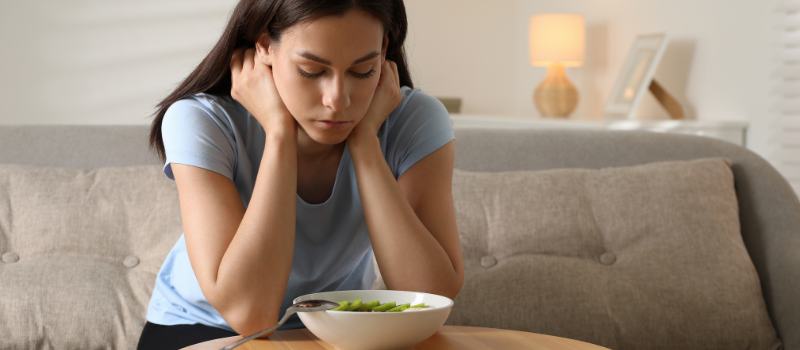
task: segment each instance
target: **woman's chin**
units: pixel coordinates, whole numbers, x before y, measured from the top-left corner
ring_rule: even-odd
[[[300,128],[310,139],[319,144],[332,145],[340,144],[346,141],[347,138],[351,133],[357,123],[352,121],[342,123],[328,122],[314,120],[310,121],[298,121]]]
[[[340,144],[346,140],[353,128],[345,128],[347,129],[335,130],[315,130],[311,133],[309,133],[309,137],[316,142],[321,144],[332,145]]]

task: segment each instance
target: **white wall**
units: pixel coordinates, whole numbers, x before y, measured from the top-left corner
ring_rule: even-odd
[[[527,54],[527,25],[530,14],[545,12],[573,12],[587,16],[587,57],[584,67],[568,69],[582,97],[574,119],[600,119],[602,108],[636,35],[666,31],[672,39],[655,77],[682,102],[690,118],[714,120],[745,120],[750,122],[749,147],[768,158],[773,149],[770,139],[774,133],[771,91],[776,83],[770,76],[777,64],[774,60],[778,15],[774,10],[779,0],[569,0],[547,1],[519,0],[406,0],[410,24],[408,49],[414,83],[433,95],[463,97],[463,113],[538,115],[532,103],[532,92],[545,75],[545,68],[529,66]],[[31,1],[3,1],[0,6],[0,102],[4,109],[0,124],[146,124],[155,104],[181,79],[189,73],[215,42],[236,0],[35,0]],[[668,118],[649,94],[640,108],[639,118]]]
[[[147,124],[157,102],[196,66],[219,37],[234,0],[35,0],[29,1],[13,0],[0,2],[0,78],[0,103],[3,107],[1,124]]]

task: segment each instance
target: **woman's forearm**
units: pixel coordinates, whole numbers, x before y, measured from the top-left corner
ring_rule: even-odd
[[[268,135],[251,199],[235,235],[220,262],[216,283],[217,294],[223,298],[217,301],[227,306],[227,320],[236,331],[244,334],[261,330],[268,324],[276,323],[281,303],[285,293],[293,259],[296,217],[297,163],[297,131]]]
[[[404,196],[381,152],[379,140],[376,136],[348,139],[365,217],[375,256],[380,268],[383,279],[389,289],[427,292],[455,298],[461,284],[453,264],[445,250],[420,220]]]

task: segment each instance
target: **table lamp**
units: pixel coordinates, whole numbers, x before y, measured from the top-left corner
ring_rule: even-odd
[[[532,66],[539,66],[548,67],[547,75],[534,92],[534,104],[543,117],[560,118],[566,118],[577,108],[578,98],[578,92],[574,85],[567,77],[565,67],[574,67],[583,65],[585,46],[585,23],[583,15],[560,13],[535,14],[530,18],[529,37],[530,60]]]

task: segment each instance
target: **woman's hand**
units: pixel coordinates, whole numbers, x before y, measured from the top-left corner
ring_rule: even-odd
[[[232,75],[231,94],[232,98],[242,104],[257,120],[265,130],[287,130],[281,128],[289,128],[293,131],[296,123],[280,97],[274,82],[271,68],[256,58],[256,48],[240,48],[235,50],[232,56],[230,66]]]
[[[348,137],[348,139],[358,138],[366,136],[376,136],[379,129],[390,113],[397,108],[402,99],[402,94],[400,88],[399,76],[396,63],[390,60],[385,60],[381,69],[381,75],[370,105],[364,117],[354,128]]]

